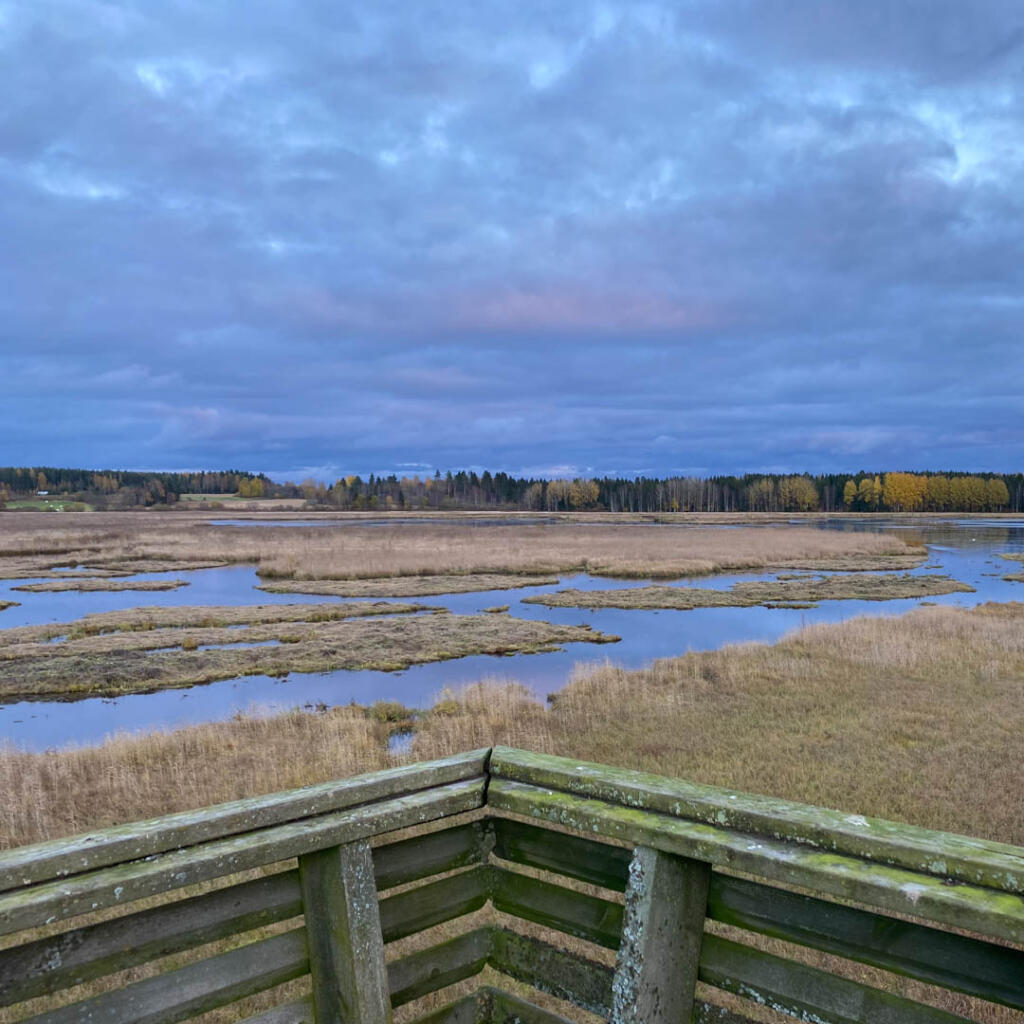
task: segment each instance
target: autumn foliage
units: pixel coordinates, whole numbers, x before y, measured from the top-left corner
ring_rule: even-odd
[[[901,512],[929,511],[994,512],[1006,509],[1010,501],[1009,492],[1004,481],[997,477],[926,475],[903,472],[892,472],[880,477],[863,476],[859,481],[849,480],[844,488],[844,503],[847,509],[855,511],[876,511],[881,510]]]

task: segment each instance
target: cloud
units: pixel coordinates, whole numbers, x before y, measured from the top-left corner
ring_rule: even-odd
[[[767,0],[762,3],[418,3],[144,4],[136,0],[45,0],[0,8],[0,356],[9,462],[248,466],[255,469],[377,471],[406,464],[635,472],[851,468],[851,460],[1002,469],[1021,462],[1024,440],[1014,427],[1024,375],[1024,135],[1024,19],[1009,0],[921,5]],[[42,396],[60,395],[60,406],[41,424],[32,412]]]

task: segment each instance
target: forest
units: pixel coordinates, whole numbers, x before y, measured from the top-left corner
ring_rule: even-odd
[[[1016,512],[1024,511],[1024,474],[937,472],[867,472],[811,475],[751,474],[740,476],[543,479],[516,477],[503,472],[465,471],[406,476],[370,474],[367,478],[352,474],[328,483],[312,480],[275,482],[265,475],[235,470],[191,472],[148,472],[37,467],[0,467],[0,507],[17,507],[19,502],[42,495],[58,495],[88,508],[117,509],[174,505],[185,495],[304,500],[312,508],[364,511],[465,510],[593,511],[643,513],[694,512]]]
[[[48,467],[0,467],[0,508],[13,501],[41,495],[57,495],[97,508],[112,509],[174,504],[182,494],[234,495],[245,491],[262,494],[264,477],[236,470],[185,472],[148,472]]]
[[[678,512],[883,512],[887,511],[978,512],[1019,511],[1024,507],[1024,474],[903,473],[899,472],[811,475],[752,474],[743,476],[636,478],[523,479],[501,473],[463,471],[424,477],[370,476],[366,481],[355,475],[338,480],[331,486],[306,481],[291,492],[318,505],[347,509],[447,509],[500,508],[541,511],[597,511],[643,513]]]

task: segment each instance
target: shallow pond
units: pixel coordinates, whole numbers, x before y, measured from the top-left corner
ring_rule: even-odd
[[[575,664],[606,660],[637,668],[659,658],[741,642],[770,642],[803,625],[844,620],[860,614],[895,615],[921,604],[921,598],[880,602],[830,601],[811,609],[714,608],[678,611],[559,609],[521,603],[525,596],[563,588],[602,589],[646,586],[646,580],[619,581],[574,574],[551,586],[408,599],[467,615],[495,606],[510,605],[510,615],[567,624],[585,623],[623,639],[611,647],[577,644],[553,653],[505,657],[479,656],[412,667],[402,672],[340,671],[321,674],[293,673],[285,679],[251,676],[186,689],[108,699],[92,699],[70,703],[30,702],[0,706],[0,738],[29,749],[96,742],[112,732],[171,727],[226,718],[240,711],[395,700],[413,706],[429,705],[441,690],[488,677],[518,680],[542,696],[562,687]],[[927,566],[913,572],[944,572],[975,587],[977,592],[950,594],[924,600],[963,607],[986,601],[1024,600],[1024,584],[1004,581],[1002,575],[1018,570],[1016,564],[997,557],[1000,552],[1024,551],[1024,521],[869,521],[838,518],[817,523],[823,529],[910,530],[930,546]],[[267,593],[253,589],[259,580],[250,566],[179,573],[141,575],[137,579],[182,578],[190,585],[170,592],[24,593],[10,588],[29,581],[0,581],[0,598],[21,601],[21,606],[0,613],[1,627],[72,620],[87,613],[151,605],[233,605],[337,602],[335,597]],[[775,574],[730,574],[679,581],[678,585],[724,588],[739,580],[772,579]]]

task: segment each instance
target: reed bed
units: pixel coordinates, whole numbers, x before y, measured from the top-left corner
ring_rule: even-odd
[[[592,525],[573,522],[469,525],[461,519],[378,527],[355,525],[282,529],[211,526],[207,517],[186,513],[93,514],[55,524],[53,514],[0,513],[0,578],[44,576],[80,565],[113,572],[174,571],[224,564],[255,564],[261,576],[276,579],[372,579],[381,577],[486,574],[544,574],[579,571],[623,577],[676,577],[739,569],[779,568],[872,570],[910,568],[924,561],[925,551],[893,536],[823,530],[794,526],[749,526],[726,530],[688,525]]]
[[[807,627],[772,645],[751,644],[657,661],[645,670],[627,671],[610,664],[578,668],[566,687],[554,695],[550,714],[523,688],[479,685],[452,699],[418,728],[411,755],[417,759],[492,742],[519,745],[755,792],[1024,845],[1024,604],[986,604],[973,609],[924,608],[893,618],[860,617],[840,624]]]
[[[338,708],[323,713],[291,712],[266,716],[256,712],[226,721],[142,735],[119,734],[97,746],[31,754],[6,749],[0,756],[0,786],[6,797],[0,803],[0,826],[5,847],[56,836],[303,785],[388,766],[385,725],[360,709]]]

